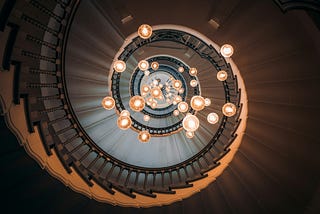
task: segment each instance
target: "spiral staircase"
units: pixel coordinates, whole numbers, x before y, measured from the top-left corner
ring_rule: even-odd
[[[140,1],[103,1],[51,0],[47,1],[29,0],[5,0],[0,3],[1,9],[0,17],[1,83],[1,174],[2,210],[6,213],[24,212],[80,213],[85,212],[106,213],[319,213],[320,195],[320,141],[317,135],[320,99],[317,93],[319,89],[320,45],[319,16],[320,6],[317,1],[236,1],[207,1],[191,2],[166,0],[155,3]],[[238,118],[223,121],[224,138],[189,163],[187,159],[203,150],[210,139],[210,127],[203,126],[193,145],[182,135],[172,136],[168,145],[155,141],[148,145],[134,144],[129,140],[137,137],[131,132],[124,134],[114,126],[114,114],[102,110],[100,106],[101,98],[106,95],[108,78],[106,68],[110,68],[113,58],[126,38],[143,22],[153,25],[170,24],[181,25],[197,30],[218,44],[231,43],[235,49],[233,59],[240,71],[245,84],[248,102],[248,113],[245,132],[241,143],[232,160],[215,180],[205,188],[196,189],[192,196],[169,204],[163,203],[147,208],[121,207],[117,202],[105,203],[93,194],[86,193],[88,188],[99,186],[110,195],[117,192],[133,200],[140,200],[140,196],[154,199],[163,194],[165,199],[171,195],[179,195],[179,188],[192,188],[192,182],[205,179],[207,171],[218,167],[220,159],[229,153],[231,144],[236,137],[231,129],[242,123]],[[56,163],[49,158],[55,157],[62,163],[61,170],[86,186],[78,190],[73,184],[64,182],[48,168]],[[200,77],[205,93],[218,92],[212,109],[218,109],[224,98],[220,87],[205,87],[213,83],[209,73],[203,72]],[[156,46],[197,63],[198,70],[206,70],[208,65],[200,62],[197,57],[190,57],[182,46],[173,47],[164,42]],[[25,142],[32,142],[34,133],[38,135],[44,152],[49,157],[42,162],[33,161],[32,147],[24,149]],[[77,139],[85,137],[93,140],[103,151],[96,150]],[[131,64],[148,52],[147,48],[135,54]],[[24,131],[16,131],[12,121],[23,124]],[[149,168],[145,172],[126,163]],[[237,100],[239,91],[234,87],[233,96]],[[178,166],[168,171],[164,168],[174,164]],[[166,151],[167,157],[162,157],[157,151]],[[132,20],[120,22],[129,15],[133,16]],[[113,156],[104,158],[103,150]],[[19,116],[19,109],[28,113]],[[207,22],[214,19],[215,26]],[[60,92],[67,89],[68,95]],[[114,142],[106,146],[105,141]],[[236,78],[230,84],[236,85]],[[123,78],[131,79],[129,74]],[[107,181],[100,179],[107,176]],[[78,121],[73,120],[75,114]]]

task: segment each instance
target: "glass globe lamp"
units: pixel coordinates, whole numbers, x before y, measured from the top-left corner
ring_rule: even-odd
[[[181,112],[187,112],[188,110],[188,103],[184,102],[180,102],[178,105],[178,110]]]
[[[140,60],[142,61],[139,61],[138,66],[141,71],[145,71],[149,68],[149,64],[148,61],[144,60]]]
[[[193,109],[197,111],[199,111],[203,109],[204,109],[205,105],[205,99],[201,96],[193,96],[191,99],[190,104]]]
[[[161,87],[155,87],[151,89],[150,92],[151,96],[154,98],[160,98],[162,96],[162,92],[160,88]]]
[[[178,116],[180,112],[179,113],[179,109],[178,111],[177,109],[173,111],[173,115],[176,116]]]
[[[191,80],[190,83],[191,88],[192,87],[196,87],[198,83],[197,80]]]
[[[149,132],[145,130],[144,131],[140,131],[138,135],[138,138],[140,142],[145,143],[146,143],[150,140],[151,136]]]
[[[115,71],[120,73],[124,71],[125,71],[126,67],[126,63],[125,62],[121,60],[116,60],[118,61],[114,62],[114,66],[113,67]]]
[[[115,100],[112,98],[114,97],[108,96],[104,98],[103,99],[101,103],[104,109],[105,108],[106,110],[110,110],[114,108],[115,104]]]
[[[130,127],[132,123],[131,118],[128,116],[121,116],[121,114],[117,120],[117,124],[119,128],[123,130],[127,130],[129,127],[130,129]]]
[[[209,98],[205,98],[205,106],[210,106],[211,104],[211,100]]]
[[[184,68],[183,67],[179,67],[178,70],[180,73],[184,72]]]
[[[139,37],[144,38],[142,39],[147,39],[151,37],[152,33],[152,28],[151,26],[146,24],[142,24],[138,29],[138,33]]]
[[[159,63],[157,62],[152,62],[151,65],[151,67],[153,70],[157,70],[159,67]]]
[[[148,115],[144,115],[143,120],[147,122],[150,120],[150,116]]]
[[[189,114],[187,115],[186,115],[182,122],[183,127],[186,131],[191,132],[192,132],[196,131],[199,127],[199,120],[195,115]]]
[[[129,105],[132,110],[135,111],[140,112],[145,106],[145,101],[143,97],[137,95],[132,97],[131,98],[129,102]]]
[[[232,103],[227,103],[223,105],[222,110],[223,114],[228,117],[234,116],[236,113],[236,106]]]
[[[234,50],[232,46],[228,44],[224,44],[221,48],[220,51],[221,55],[225,57],[231,57],[233,54]]]
[[[195,68],[190,68],[189,70],[189,74],[192,76],[196,76],[197,74],[197,69]]]
[[[218,114],[214,113],[209,113],[207,117],[207,121],[211,124],[215,124],[219,121],[219,117]]]
[[[193,138],[194,136],[194,132],[188,131],[185,133],[187,138]]]
[[[182,86],[182,82],[179,80],[174,80],[173,83],[173,87],[177,90],[179,90]]]
[[[217,75],[217,79],[220,81],[225,81],[227,79],[228,75],[226,71],[222,70],[218,72]]]
[[[123,110],[122,112],[121,110],[120,116],[125,116],[129,117],[130,116],[130,112],[127,110]]]

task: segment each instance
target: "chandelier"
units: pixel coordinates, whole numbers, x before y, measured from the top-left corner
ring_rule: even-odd
[[[169,114],[173,117],[176,117],[182,113],[184,113],[182,124],[183,129],[179,129],[179,131],[184,130],[186,138],[193,138],[200,125],[200,121],[196,115],[196,113],[211,105],[211,99],[203,97],[200,94],[192,96],[189,103],[183,97],[188,87],[179,79],[171,75],[155,77],[151,77],[151,73],[156,74],[160,66],[162,66],[160,62],[154,61],[149,63],[148,59],[143,59],[138,62],[137,66],[140,72],[142,72],[145,80],[139,87],[140,94],[129,97],[129,107],[134,112],[143,112],[145,108],[149,108],[154,109],[171,106],[174,110]],[[118,113],[117,125],[121,130],[126,130],[130,128],[138,133],[138,138],[140,142],[145,143],[149,141],[152,135],[150,133],[147,126],[141,130],[132,127],[132,119],[129,110],[123,110]],[[180,73],[187,72],[192,78],[189,82],[191,88],[199,87],[200,92],[200,83],[197,77],[198,71],[195,67],[188,68],[181,66],[174,70],[177,74]],[[138,34],[141,39],[146,40],[152,36],[152,26],[143,23],[138,29]],[[230,102],[226,102],[222,107],[221,112],[227,117],[232,117],[237,113],[236,105]],[[112,110],[115,106],[116,101],[112,95],[104,97],[101,105],[107,110]],[[125,61],[121,60],[116,60],[113,64],[113,71],[119,73],[125,72],[128,67]],[[234,50],[232,46],[228,44],[221,46],[220,53],[225,58],[232,56]],[[218,114],[214,112],[210,112],[207,116],[208,123],[215,124],[219,122],[219,118]],[[227,72],[223,70],[217,71],[217,79],[222,82],[227,80],[228,76]],[[143,114],[143,121],[147,122],[154,119],[153,115]],[[160,133],[156,136],[166,136]]]

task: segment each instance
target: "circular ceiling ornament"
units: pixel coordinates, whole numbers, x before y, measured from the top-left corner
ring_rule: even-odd
[[[138,35],[143,39],[147,39],[151,37],[152,33],[152,27],[150,25],[146,24],[142,24],[138,29]]]

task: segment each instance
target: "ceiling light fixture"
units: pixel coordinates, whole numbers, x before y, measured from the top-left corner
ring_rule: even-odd
[[[152,28],[151,26],[146,24],[142,24],[138,29],[138,35],[143,39],[147,39],[151,37],[152,33]]]
[[[233,54],[234,50],[232,46],[228,44],[224,44],[221,48],[220,51],[221,55],[225,57],[231,57]]]

